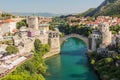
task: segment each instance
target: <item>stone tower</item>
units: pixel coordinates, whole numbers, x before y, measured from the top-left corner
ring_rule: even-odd
[[[34,16],[28,16],[27,21],[29,29],[30,28],[36,30],[38,30],[38,17]]]
[[[49,31],[48,34],[48,39],[49,37],[48,42],[50,46],[50,52],[49,52],[42,57],[45,58],[61,53],[60,52],[60,45],[59,36],[59,32],[57,31]]]
[[[55,49],[60,49],[59,34],[59,32],[55,31],[50,31],[49,34],[49,42],[51,49],[51,50],[57,48]]]
[[[101,38],[102,35],[100,31],[96,30],[93,30],[91,35],[89,37],[89,46],[90,50],[95,51],[96,51],[96,50],[98,46],[98,42]]]
[[[100,47],[102,48],[106,48],[107,46],[111,44],[112,40],[112,34],[110,30],[109,29],[109,24],[107,23],[101,23],[99,27],[100,27],[100,30],[102,34],[102,43]]]
[[[56,54],[60,53],[60,45],[59,36],[59,32],[55,31],[50,31],[49,34],[49,43],[51,50],[50,48],[51,52],[57,53]]]

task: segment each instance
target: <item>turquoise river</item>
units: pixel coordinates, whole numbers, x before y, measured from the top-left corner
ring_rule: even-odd
[[[86,55],[87,51],[87,48],[85,44],[82,40],[75,38],[71,38],[67,39],[61,47],[61,51],[60,55],[57,55],[53,57],[46,60],[46,64],[47,64],[49,69],[48,69],[47,73],[48,71],[50,74],[50,76],[46,77],[46,80],[98,80],[98,78],[96,74],[95,74],[88,61],[88,59]]]

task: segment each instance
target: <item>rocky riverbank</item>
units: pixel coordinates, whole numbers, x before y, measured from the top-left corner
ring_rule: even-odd
[[[51,57],[60,53],[60,48],[56,48],[58,49],[54,49],[50,51],[43,56],[43,58],[47,58]]]

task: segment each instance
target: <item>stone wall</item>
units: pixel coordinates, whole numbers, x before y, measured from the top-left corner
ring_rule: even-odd
[[[60,48],[55,48],[57,49],[49,50],[51,51],[47,53],[42,57],[45,58],[51,57],[60,53]]]
[[[48,42],[50,46],[50,52],[46,53],[43,57],[43,58],[47,58],[55,55],[60,53],[60,43],[59,36],[55,36],[53,37],[49,37]]]

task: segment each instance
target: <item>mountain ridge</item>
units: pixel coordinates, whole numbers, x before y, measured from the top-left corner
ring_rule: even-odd
[[[33,15],[38,16],[51,17],[60,16],[60,14],[57,14],[45,12],[39,13],[41,12],[36,13],[28,12],[10,12],[13,14],[24,16],[32,16]]]
[[[115,16],[120,16],[119,13],[120,15],[120,0],[106,0],[104,1],[93,11],[87,14],[86,16],[108,16],[106,15],[111,16],[117,15]]]

